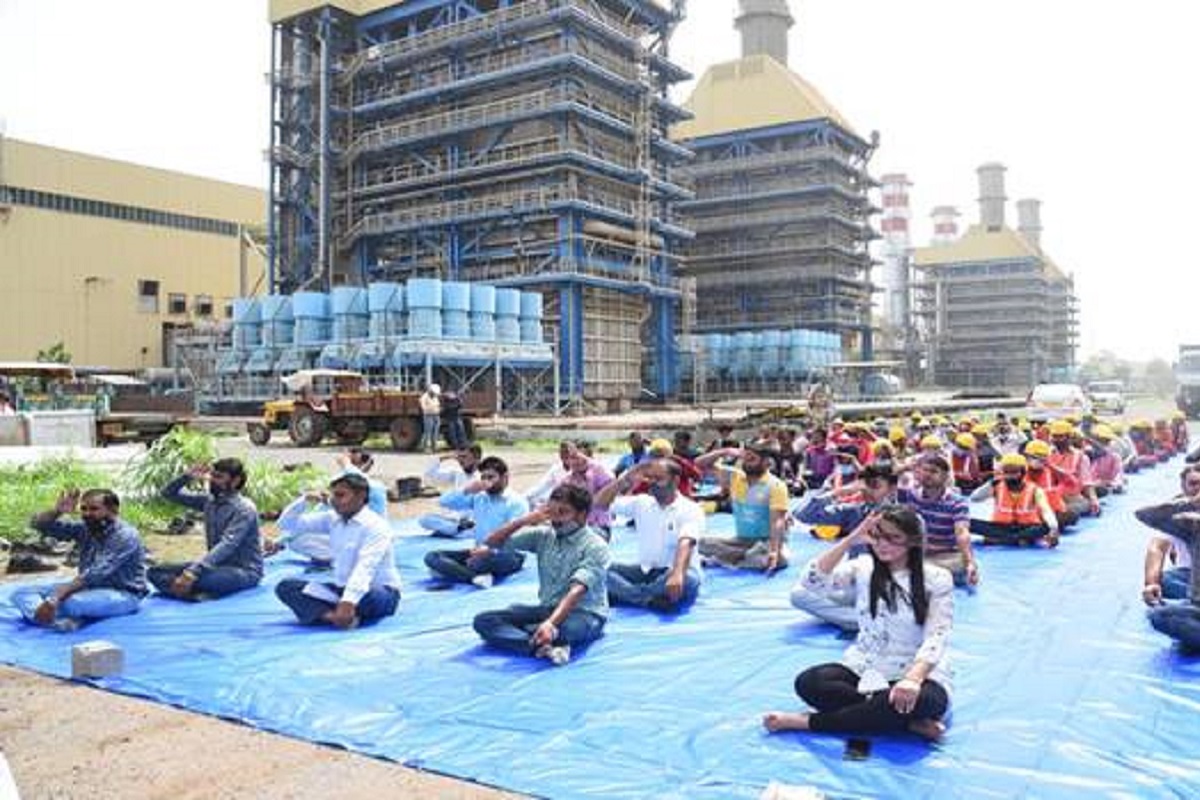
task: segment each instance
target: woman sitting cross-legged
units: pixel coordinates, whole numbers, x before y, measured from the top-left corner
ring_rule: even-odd
[[[867,517],[852,533],[807,565],[804,581],[811,592],[840,592],[853,587],[860,632],[839,663],[823,664],[807,669],[795,679],[796,693],[815,710],[810,713],[770,712],[762,721],[769,732],[792,730],[865,735],[910,732],[936,741],[946,730],[942,721],[949,707],[950,674],[946,653],[953,617],[953,580],[948,570],[923,562],[924,524],[912,509],[890,504]],[[869,545],[870,552],[843,562],[843,558],[854,545]]]

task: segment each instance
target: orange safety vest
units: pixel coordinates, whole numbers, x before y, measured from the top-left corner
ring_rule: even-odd
[[[1082,493],[1083,487],[1078,475],[1082,456],[1081,452],[1073,448],[1064,454],[1056,450],[1050,454],[1047,460],[1047,465],[1059,468],[1065,475],[1059,477],[1062,493],[1068,496],[1074,496]]]
[[[994,485],[994,507],[992,519],[994,523],[1006,525],[1034,526],[1044,524],[1035,500],[1039,486],[1026,479],[1019,494],[1013,494],[1003,480],[997,480]]]
[[[1054,483],[1053,475],[1049,469],[1043,469],[1037,476],[1031,470],[1028,474],[1028,480],[1041,488],[1045,493],[1051,509],[1057,514],[1065,513],[1066,505],[1061,491]]]

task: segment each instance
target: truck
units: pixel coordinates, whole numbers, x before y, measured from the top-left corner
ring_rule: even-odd
[[[1178,409],[1190,419],[1200,418],[1200,344],[1181,344],[1175,369],[1175,375],[1177,387],[1176,396],[1176,402]]]
[[[370,388],[362,374],[350,371],[322,370],[304,370],[283,379],[283,384],[290,395],[264,404],[263,418],[247,425],[248,438],[256,445],[267,445],[273,431],[285,431],[295,445],[305,447],[318,446],[330,435],[343,445],[359,445],[372,433],[387,433],[395,450],[412,451],[419,445],[422,431],[422,419],[419,403],[420,393],[392,388]],[[474,439],[475,418],[493,414],[495,406],[495,394],[485,391],[462,393],[463,407],[462,418],[467,439]]]

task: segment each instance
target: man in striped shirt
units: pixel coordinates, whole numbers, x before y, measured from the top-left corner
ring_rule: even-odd
[[[950,487],[950,464],[942,455],[930,454],[921,457],[915,466],[917,484],[915,490],[901,489],[898,493],[899,502],[913,508],[924,521],[926,532],[926,561],[950,570],[957,586],[979,584],[979,571],[971,545],[969,508],[966,499]]]

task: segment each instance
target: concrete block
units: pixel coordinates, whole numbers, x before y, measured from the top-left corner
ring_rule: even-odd
[[[106,677],[119,674],[124,669],[124,660],[123,649],[109,641],[95,640],[72,646],[72,677],[77,678],[91,678]]]

